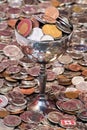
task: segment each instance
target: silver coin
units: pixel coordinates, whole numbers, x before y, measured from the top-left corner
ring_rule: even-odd
[[[62,55],[58,57],[58,61],[63,64],[68,64],[72,62],[73,60],[69,55],[65,54],[66,55]]]
[[[31,40],[34,41],[40,41],[40,40],[43,35],[42,29],[38,27],[34,27],[36,28],[33,28],[32,33],[26,38]]]

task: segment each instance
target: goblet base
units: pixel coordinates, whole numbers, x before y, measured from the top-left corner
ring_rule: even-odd
[[[45,94],[39,94],[41,95],[37,96],[36,100],[33,101],[29,106],[29,110],[40,112],[44,113],[49,107],[50,105],[49,106],[49,101],[46,99]]]

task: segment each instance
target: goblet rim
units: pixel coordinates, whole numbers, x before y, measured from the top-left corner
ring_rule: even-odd
[[[29,39],[26,39],[28,38],[24,36],[18,32],[17,27],[17,26],[21,20],[19,19],[18,19],[15,25],[15,33],[16,33],[26,40],[27,42],[34,43],[39,43],[37,44],[41,43],[39,44],[43,43],[41,44],[52,43],[50,42],[54,43],[61,42],[65,40],[71,36],[73,32],[73,26],[71,22],[69,20],[69,23],[71,27],[70,30],[71,28],[71,32],[68,34],[63,33],[66,34],[60,38],[57,38],[53,40],[49,40],[45,41],[47,40],[41,41],[37,41]]]

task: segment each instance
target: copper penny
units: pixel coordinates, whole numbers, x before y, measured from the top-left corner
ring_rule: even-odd
[[[60,4],[61,3],[57,0],[51,0],[51,2],[54,7],[58,7]]]
[[[53,18],[54,19],[58,18],[59,17],[59,13],[58,9],[53,6],[49,6],[51,7],[46,8],[45,13],[45,15]]]
[[[53,18],[49,16],[45,15],[43,15],[43,20],[48,23],[56,23],[56,20]]]
[[[9,115],[9,112],[4,108],[0,108],[0,118],[4,118],[5,116]]]
[[[87,76],[87,69],[86,69],[82,71],[82,75],[84,76]]]
[[[33,29],[35,27],[39,27],[39,22],[33,17],[31,18],[32,24]]]
[[[77,64],[74,63],[69,65],[69,69],[72,71],[80,71],[82,67],[78,64],[76,63]]]

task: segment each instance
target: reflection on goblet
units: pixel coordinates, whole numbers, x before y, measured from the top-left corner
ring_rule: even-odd
[[[66,51],[67,47],[71,37],[73,29],[73,26],[71,29],[71,33],[67,34],[64,34],[60,39],[45,41],[36,41],[30,40],[26,38],[18,32],[17,27],[20,21],[20,19],[16,24],[15,29],[15,33],[17,41],[20,45],[21,46],[24,53],[35,62],[38,62],[40,64],[41,68],[41,70],[39,76],[40,88],[40,92],[36,99],[29,105],[29,109],[33,110],[34,111],[40,111],[44,112],[48,107],[49,109],[49,104],[48,99],[47,99],[45,94],[46,82],[47,77],[46,72],[46,64],[50,62],[53,62],[55,59]]]

